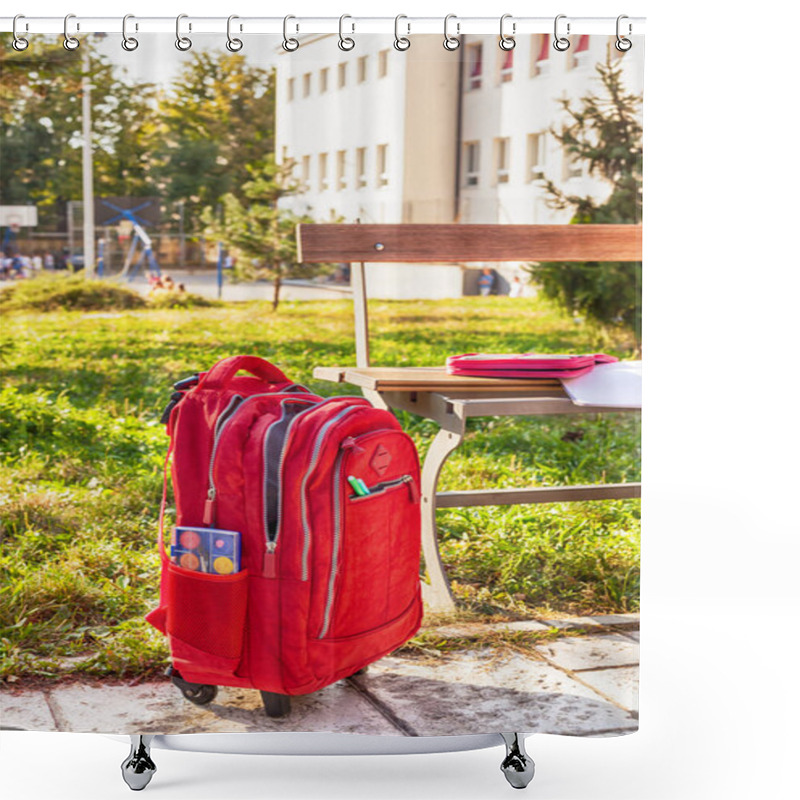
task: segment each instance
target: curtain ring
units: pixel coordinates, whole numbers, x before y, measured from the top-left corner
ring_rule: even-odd
[[[570,41],[564,37],[560,37],[558,29],[559,25],[559,20],[568,18],[564,14],[560,14],[555,17],[554,28],[554,35],[553,48],[560,52],[563,52],[569,49],[570,45]],[[566,27],[566,34],[570,35],[570,24],[567,20]]]
[[[406,15],[402,14],[395,17],[395,36],[394,47],[400,52],[408,50],[411,44],[410,39],[406,37],[399,37],[399,21],[402,19],[408,19]],[[407,31],[410,35],[410,24],[406,23],[408,31]]]
[[[13,36],[12,47],[19,52],[24,51],[29,45],[28,39],[18,35],[17,28],[18,20],[25,19],[25,15],[18,14],[13,17],[12,32]],[[28,23],[25,23],[25,30],[28,31]]]
[[[355,46],[355,42],[353,38],[343,36],[343,24],[345,19],[352,19],[351,15],[345,14],[340,17],[339,24],[339,40],[338,45],[341,50],[346,51],[352,50]],[[351,33],[355,33],[355,24],[351,22],[352,29]]]
[[[621,15],[617,18],[616,25],[616,37],[615,48],[620,52],[626,52],[632,48],[632,41],[628,38],[621,35],[620,31],[621,27],[621,21],[624,19],[629,19],[627,15]],[[632,26],[630,22],[628,22],[628,37],[632,32]]]
[[[504,24],[507,19],[512,19],[512,14],[504,14],[500,20],[500,34],[499,47],[505,51],[513,50],[516,45],[516,40],[513,38],[516,33],[516,23],[512,21],[512,35],[507,36],[504,31]]]
[[[127,31],[127,23],[129,19],[135,19],[134,15],[128,14],[123,17],[122,26],[122,40],[121,45],[124,50],[131,52],[137,49],[139,45],[138,40],[134,37],[128,36]],[[135,24],[135,30],[138,30],[138,24]]]
[[[289,20],[293,20],[297,17],[290,15],[284,16],[283,27],[283,40],[282,45],[284,50],[288,52],[293,52],[297,50],[299,46],[299,42],[298,39],[288,37],[288,24]]]
[[[443,45],[445,49],[452,52],[456,50],[460,45],[460,41],[457,37],[460,32],[460,22],[456,21],[456,36],[450,36],[448,29],[450,19],[457,19],[456,14],[449,14],[445,17],[444,24],[444,36]]]
[[[79,47],[80,43],[78,39],[70,35],[68,31],[68,24],[70,19],[74,19],[77,15],[73,14],[66,14],[64,21],[64,34],[63,47],[68,51],[74,51]]]
[[[229,51],[234,53],[240,51],[243,46],[242,40],[231,36],[231,24],[233,19],[239,19],[238,15],[232,15],[228,17],[227,24],[227,36],[226,47]]]
[[[176,19],[176,38],[175,45],[178,50],[184,52],[192,48],[192,41],[187,37],[181,35],[180,28],[181,20],[188,18],[188,14],[179,14]],[[189,23],[189,30],[191,33],[191,23]]]

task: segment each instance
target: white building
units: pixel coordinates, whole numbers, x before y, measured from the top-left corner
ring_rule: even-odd
[[[614,37],[577,36],[564,54],[553,49],[550,35],[520,37],[513,51],[500,50],[497,35],[464,36],[459,50],[447,54],[439,36],[413,36],[411,49],[399,53],[385,36],[358,36],[353,51],[340,51],[335,35],[303,38],[299,50],[277,58],[276,145],[278,160],[294,159],[301,190],[283,205],[321,221],[376,223],[566,223],[570,214],[548,208],[540,179],[545,176],[570,193],[605,195],[609,188],[584,173],[580,164],[571,163],[549,131],[567,118],[559,99],[577,100],[598,84],[594,66],[605,59]],[[462,266],[381,265],[368,268],[368,290],[373,297],[452,297],[475,292],[477,270]],[[642,50],[634,48],[623,56],[627,91],[641,94]],[[507,265],[497,272],[508,277],[520,269]]]

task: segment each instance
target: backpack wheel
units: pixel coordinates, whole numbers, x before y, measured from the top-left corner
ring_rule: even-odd
[[[183,696],[196,705],[205,705],[213,701],[216,697],[218,693],[218,687],[214,685],[196,684],[188,684],[186,688],[181,689]]]
[[[218,687],[214,685],[192,683],[183,679],[178,670],[170,666],[166,673],[176,687],[180,689],[184,697],[196,705],[205,705],[211,702],[216,698],[218,691]]]
[[[271,718],[280,718],[286,716],[290,713],[291,707],[290,696],[272,692],[260,691],[265,710],[267,716]]]

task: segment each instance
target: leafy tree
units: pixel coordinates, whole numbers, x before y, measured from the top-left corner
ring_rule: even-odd
[[[91,45],[91,36],[83,42],[81,51],[67,52],[59,45],[36,38],[25,51],[16,52],[4,42],[0,42],[0,201],[4,204],[37,204],[41,229],[59,230],[65,227],[64,213],[67,201],[81,199],[83,50]],[[129,85],[104,56],[94,53],[90,55],[89,77],[92,85],[92,135],[95,188],[99,195],[139,195],[152,193],[148,159],[148,138],[154,131],[153,89],[149,84]]]
[[[206,226],[206,235],[222,243],[226,250],[234,251],[241,257],[236,267],[236,276],[247,279],[266,278],[274,283],[273,310],[278,308],[281,285],[285,278],[307,278],[325,271],[326,265],[304,264],[297,262],[296,224],[314,221],[308,216],[301,217],[279,206],[279,199],[297,190],[291,179],[294,163],[290,160],[277,165],[272,155],[268,158],[247,167],[250,178],[241,188],[242,199],[230,192],[221,198],[221,208],[206,207],[202,216]]]
[[[601,202],[592,197],[567,194],[549,179],[543,184],[552,208],[573,210],[571,224],[637,224],[641,222],[642,180],[642,148],[641,97],[627,92],[623,84],[621,61],[609,52],[606,61],[596,67],[604,91],[603,95],[592,93],[580,99],[580,108],[573,108],[570,99],[562,99],[561,103],[568,116],[567,124],[560,130],[551,129],[551,133],[576,162],[585,162],[591,175],[601,178],[611,187],[610,194]],[[572,313],[581,314],[602,328],[609,326],[621,326],[631,331],[635,337],[637,353],[641,351],[641,262],[593,262],[571,263],[542,262],[530,266],[529,271],[544,293]]]
[[[224,194],[241,195],[243,184],[251,178],[247,166],[258,162],[274,150],[274,72],[248,65],[243,55],[221,52],[194,52],[172,86],[158,97],[161,122],[154,146],[153,160],[157,191],[165,203],[185,201],[186,230],[198,233],[202,227],[201,214],[204,208],[216,205]]]

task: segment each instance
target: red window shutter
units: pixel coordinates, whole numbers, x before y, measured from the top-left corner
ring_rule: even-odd
[[[575,52],[580,52],[588,50],[589,46],[589,35],[580,35],[578,43]]]
[[[537,61],[547,60],[549,56],[549,50],[550,38],[549,34],[542,34],[541,37],[541,45],[539,53],[537,57]]]
[[[505,58],[501,68],[504,70],[511,70],[513,67],[513,60],[514,50],[513,49],[505,51]]]

